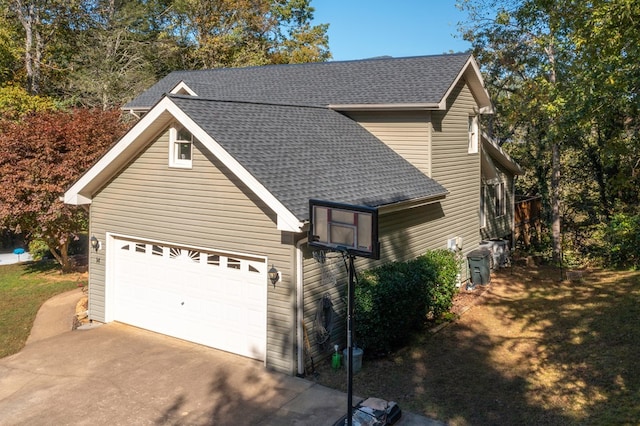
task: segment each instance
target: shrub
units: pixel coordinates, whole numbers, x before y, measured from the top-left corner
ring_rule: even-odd
[[[444,250],[436,250],[409,262],[392,262],[364,272],[360,275],[355,291],[354,313],[355,317],[355,332],[354,339],[357,345],[365,349],[367,356],[384,354],[407,343],[412,333],[423,325],[429,312],[437,319],[450,308],[456,287],[457,263],[453,254]]]
[[[50,251],[47,245],[43,240],[39,239],[34,239],[29,242],[28,250],[33,260],[37,261],[41,260],[49,255]]]
[[[629,215],[622,213],[618,213],[613,216],[608,224],[602,229],[604,248],[604,256],[608,260],[609,266],[620,267],[631,267],[635,269],[640,268],[640,252],[638,247],[640,247],[640,215]]]
[[[454,253],[448,250],[441,249],[428,252],[416,260],[425,265],[428,271],[424,278],[429,284],[427,287],[427,312],[433,315],[433,319],[438,319],[451,309],[454,297],[457,291],[457,276],[459,272],[459,264]]]

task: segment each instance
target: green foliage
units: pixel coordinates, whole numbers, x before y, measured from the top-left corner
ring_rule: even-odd
[[[358,346],[366,349],[368,355],[386,353],[407,343],[413,332],[421,327],[429,314],[439,319],[451,306],[456,287],[457,264],[453,253],[442,250],[430,252],[411,261],[389,263],[362,273],[355,291],[355,340]]]
[[[34,95],[29,94],[24,88],[13,85],[4,87],[0,87],[0,115],[6,118],[14,120],[18,119],[28,113],[39,112],[57,109],[57,103],[52,99],[47,97]]]
[[[28,2],[8,1],[0,2],[0,85],[12,83],[24,87],[29,93],[47,95],[70,102],[73,106],[110,108],[118,107],[173,70],[322,61],[330,58],[326,24],[314,24],[311,0],[131,0],[125,1],[91,0],[66,1],[60,0],[33,0]]]
[[[631,215],[620,213],[614,215],[608,224],[602,226],[599,232],[595,234],[596,238],[600,239],[603,249],[602,253],[609,266],[620,267],[629,267],[635,269],[640,269],[640,215]]]
[[[433,284],[427,286],[427,291],[428,301],[427,312],[433,315],[435,319],[439,318],[451,308],[454,297],[457,291],[457,275],[460,269],[454,253],[448,250],[438,250],[430,251],[415,261],[421,269],[425,271],[425,275],[421,278],[425,281]],[[435,276],[432,282],[427,280],[434,271]]]
[[[598,0],[586,2],[534,0],[518,1],[458,0],[459,6],[469,13],[469,18],[463,26],[465,39],[471,41],[496,108],[490,124],[503,146],[525,169],[526,175],[517,180],[518,191],[526,195],[542,195],[549,218],[556,219],[561,215],[565,237],[575,241],[574,249],[578,254],[585,238],[584,232],[605,223],[617,212],[634,212],[640,201],[640,175],[637,171],[640,152],[640,107],[637,94],[640,75],[640,32],[636,31],[640,18],[640,3],[627,0]],[[558,226],[552,226],[554,257],[557,249]]]
[[[328,48],[327,25],[312,25],[314,8],[310,6],[310,0],[182,0],[174,2],[173,19],[181,24],[185,31],[184,40],[190,47],[188,53],[193,61],[193,68],[212,68],[230,66],[251,66],[278,63],[315,62],[330,59],[330,54]]]
[[[41,239],[34,239],[29,242],[28,250],[32,257],[34,261],[40,261],[50,253],[47,243]]]

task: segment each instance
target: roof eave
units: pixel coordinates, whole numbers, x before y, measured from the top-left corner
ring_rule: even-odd
[[[518,163],[508,154],[491,139],[487,134],[483,132],[482,137],[483,149],[485,149],[489,155],[514,174],[516,175],[520,175],[524,174],[524,171]]]
[[[449,193],[449,191],[446,191],[435,195],[419,198],[383,205],[378,207],[378,210],[381,215],[388,214],[400,211],[423,206],[435,203],[444,200]]]
[[[331,104],[327,105],[327,108],[338,111],[372,111],[379,110],[383,111],[394,110],[400,110],[404,111],[411,110],[442,110],[446,108],[446,106],[441,103],[397,103],[375,104]]]

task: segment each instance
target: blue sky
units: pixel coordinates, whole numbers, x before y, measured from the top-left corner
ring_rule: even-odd
[[[328,31],[330,47],[334,60],[343,60],[360,59],[386,55],[395,57],[425,55],[465,51],[472,47],[458,35],[457,22],[464,20],[466,15],[455,7],[456,0],[311,0],[311,6],[315,8],[314,23],[326,23],[331,24]]]

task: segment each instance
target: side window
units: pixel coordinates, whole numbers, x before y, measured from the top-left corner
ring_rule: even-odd
[[[468,121],[468,153],[473,154],[478,153],[479,137],[479,129],[478,118],[477,114],[472,116],[469,116]]]
[[[495,186],[495,213],[497,217],[506,215],[505,185],[504,183],[500,183]]]
[[[171,128],[170,133],[169,162],[169,167],[184,168],[192,168],[193,135],[183,127],[178,125]]]

